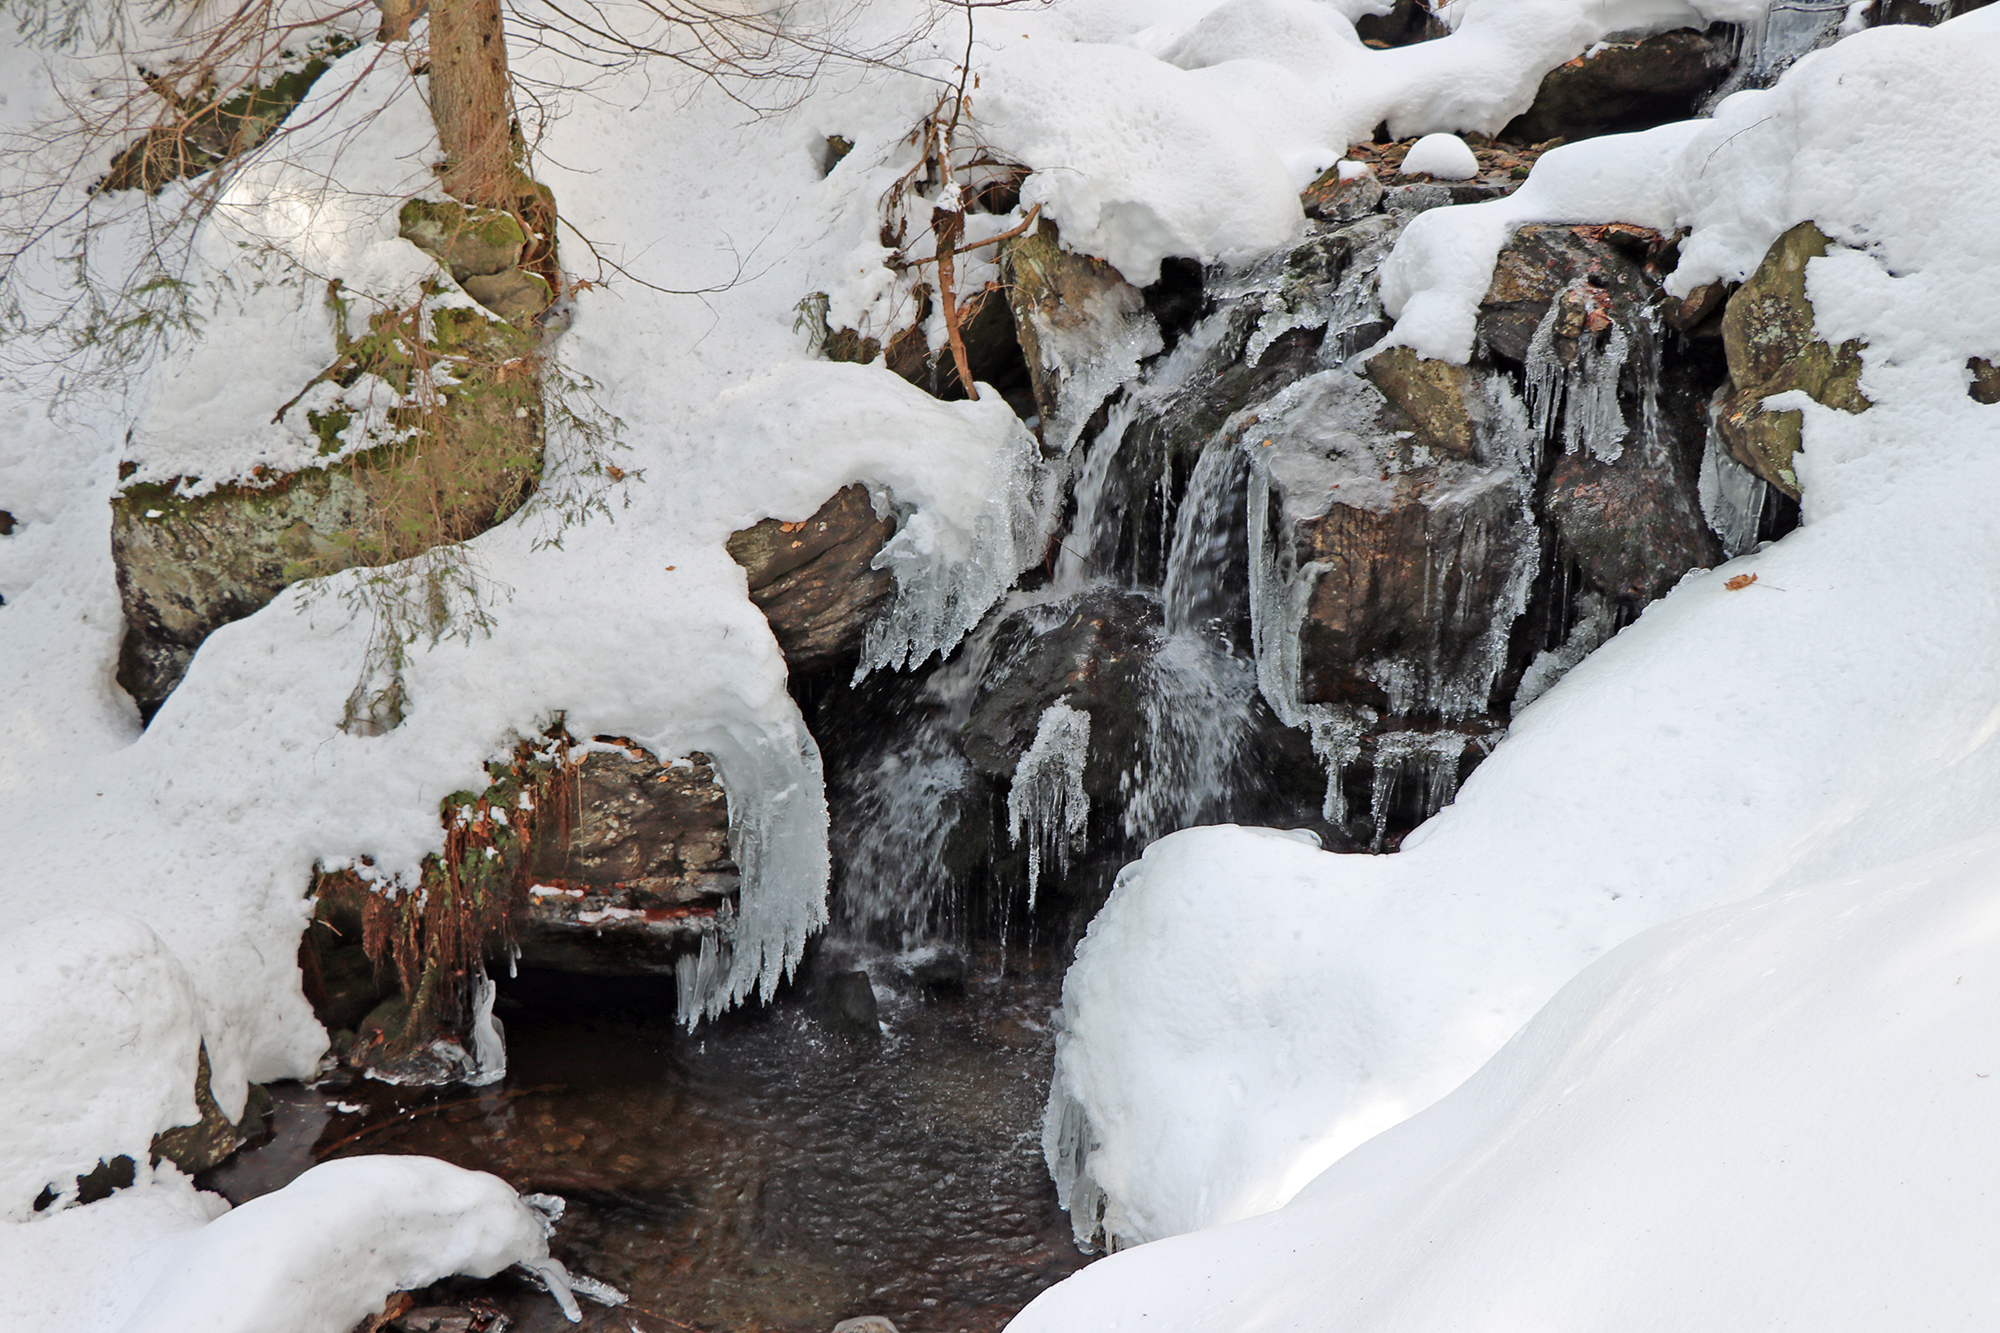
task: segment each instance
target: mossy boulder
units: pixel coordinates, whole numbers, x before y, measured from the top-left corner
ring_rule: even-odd
[[[359,337],[342,337],[341,355],[321,378],[348,385],[368,376],[410,396],[387,416],[388,441],[315,469],[263,474],[191,497],[183,479],[126,484],[112,499],[112,549],[127,627],[117,678],[149,719],[180,680],[197,648],[213,630],[261,609],[289,583],[355,566],[379,566],[416,554],[429,546],[467,539],[505,519],[532,493],[540,473],[542,409],[531,336],[468,308],[443,308],[430,311],[430,339],[418,345],[414,332],[426,323],[414,309],[377,314]],[[339,410],[307,415],[328,446],[338,449],[350,416]],[[451,373],[427,380],[421,370],[443,366]]]
[[[1793,459],[1801,443],[1802,413],[1797,410],[1766,411],[1761,404],[1769,396],[1799,389],[1825,406],[1857,414],[1872,405],[1860,390],[1861,343],[1850,339],[1834,347],[1817,335],[1805,280],[1807,264],[1827,253],[1829,240],[1811,221],[1794,226],[1775,241],[1757,270],[1729,300],[1722,317],[1722,333],[1731,382],[1716,409],[1716,425],[1735,458],[1795,499],[1800,492]]]

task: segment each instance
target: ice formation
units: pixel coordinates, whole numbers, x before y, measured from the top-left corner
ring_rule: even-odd
[[[1027,844],[1029,901],[1034,901],[1043,864],[1051,861],[1063,875],[1067,873],[1073,847],[1081,839],[1087,824],[1090,802],[1082,781],[1088,759],[1091,727],[1090,715],[1059,699],[1043,709],[1031,744],[1018,761],[1008,793],[1009,832],[1014,845]]]

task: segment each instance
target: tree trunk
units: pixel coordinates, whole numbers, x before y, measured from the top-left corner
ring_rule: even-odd
[[[431,0],[430,13],[430,81],[432,114],[444,152],[443,189],[461,202],[483,207],[514,208],[521,181],[500,0]]]

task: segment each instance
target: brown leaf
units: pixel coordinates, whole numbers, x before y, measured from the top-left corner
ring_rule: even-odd
[[[1759,575],[1753,573],[1734,576],[1725,581],[1725,588],[1730,591],[1738,591],[1749,586],[1757,581]]]

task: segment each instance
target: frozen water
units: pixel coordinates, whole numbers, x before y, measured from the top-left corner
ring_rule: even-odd
[[[1699,477],[1699,498],[1707,523],[1720,540],[1726,556],[1732,559],[1755,549],[1768,482],[1735,459],[1711,424],[1707,436]]]
[[[1582,447],[1603,462],[1614,462],[1622,453],[1628,428],[1618,396],[1619,383],[1632,342],[1620,323],[1612,321],[1602,348],[1588,331],[1575,338],[1575,359],[1566,361],[1556,343],[1557,331],[1574,294],[1587,301],[1594,288],[1578,277],[1551,303],[1529,342],[1525,372],[1526,395],[1533,427],[1548,443],[1561,442],[1566,453]]]
[[[1010,830],[1013,844],[1027,843],[1030,907],[1035,901],[1040,873],[1046,860],[1053,860],[1059,874],[1067,874],[1073,850],[1086,829],[1090,802],[1083,786],[1083,774],[1088,761],[1091,726],[1090,715],[1059,699],[1043,709],[1033,741],[1017,763],[1008,795]]]

